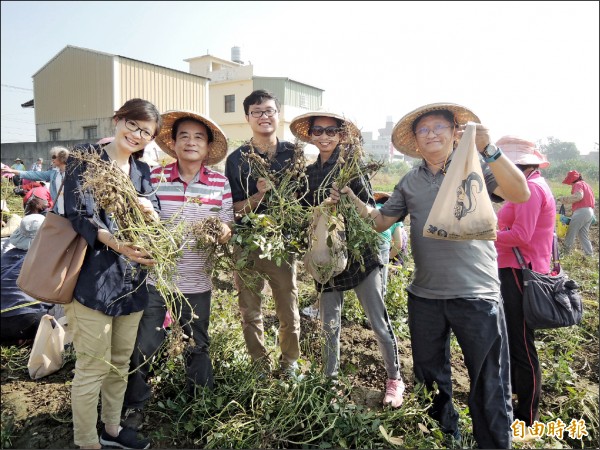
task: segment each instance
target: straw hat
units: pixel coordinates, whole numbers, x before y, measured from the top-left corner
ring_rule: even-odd
[[[294,118],[290,124],[290,129],[294,136],[303,141],[311,144],[312,138],[309,134],[310,122],[311,117],[330,117],[342,121],[345,131],[350,135],[357,138],[360,138],[361,134],[358,128],[354,123],[340,115],[324,111],[313,111]]]
[[[209,153],[208,158],[205,165],[213,165],[218,163],[226,157],[228,148],[227,139],[224,133],[218,125],[210,119],[195,112],[182,110],[179,111],[169,111],[161,115],[163,122],[160,132],[155,141],[163,151],[174,158],[178,157],[173,149],[174,147],[174,142],[172,138],[172,128],[174,123],[179,119],[185,117],[189,117],[197,120],[204,124],[212,133],[213,137],[213,141],[208,145]]]
[[[536,147],[534,143],[514,136],[504,136],[498,140],[495,145],[501,148],[503,152],[514,164],[525,165],[539,165],[540,168],[546,168],[550,166],[550,164],[542,153]]]
[[[455,122],[459,125],[463,125],[470,121],[480,123],[480,119],[471,111],[465,107],[451,103],[435,103],[420,107],[407,114],[397,122],[392,131],[392,142],[395,148],[402,153],[414,158],[420,158],[422,157],[418,150],[416,139],[412,129],[413,123],[424,114],[434,111],[443,110],[447,110],[454,114]]]

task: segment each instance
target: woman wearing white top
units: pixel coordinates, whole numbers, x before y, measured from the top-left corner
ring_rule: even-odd
[[[67,148],[60,146],[55,146],[50,151],[53,168],[46,171],[24,171],[5,167],[1,171],[11,173],[18,175],[23,179],[27,179],[33,181],[45,181],[50,183],[50,194],[54,203],[53,211],[63,215],[64,213],[64,206],[63,193],[61,192],[59,197],[57,194],[64,178],[64,174],[69,153]]]

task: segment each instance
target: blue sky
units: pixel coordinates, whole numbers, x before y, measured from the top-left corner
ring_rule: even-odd
[[[253,63],[255,75],[288,77],[324,89],[325,106],[355,121],[363,131],[378,131],[390,116],[394,122],[415,108],[428,103],[444,101],[462,104],[473,110],[490,129],[494,141],[507,133],[538,141],[550,136],[575,143],[583,155],[594,149],[599,139],[599,2],[193,2],[48,2],[2,1],[1,10],[2,142],[35,141],[34,112],[19,105],[33,98],[32,75],[68,44],[119,55],[188,72],[186,59],[208,53],[229,60],[232,46],[240,47],[242,60]]]

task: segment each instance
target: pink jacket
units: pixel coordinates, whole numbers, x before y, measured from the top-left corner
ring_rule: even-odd
[[[495,243],[498,254],[498,268],[521,268],[511,248],[515,246],[519,248],[526,263],[530,263],[533,270],[544,274],[550,272],[551,255],[556,213],[556,204],[551,190],[541,175],[539,171],[534,171],[529,176],[527,181],[531,196],[527,202],[518,204],[506,202],[498,212],[498,228],[497,239]]]

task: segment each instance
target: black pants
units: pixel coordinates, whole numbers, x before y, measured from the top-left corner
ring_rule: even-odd
[[[479,448],[494,449],[511,448],[511,433],[512,413],[508,345],[501,297],[498,302],[479,298],[432,299],[422,298],[409,293],[408,300],[408,315],[415,376],[416,381],[432,391],[435,382],[438,390],[433,399],[433,404],[429,411],[430,416],[438,421],[443,432],[453,435],[458,429],[458,414],[453,404],[450,356],[450,332],[454,333],[462,350],[470,379],[470,388],[468,403],[473,425],[473,434]]]
[[[143,408],[151,395],[151,388],[147,381],[151,363],[158,353],[166,338],[166,332],[162,327],[165,318],[166,310],[165,302],[154,286],[148,284],[149,296],[149,303],[145,310],[139,325],[135,346],[131,359],[130,368],[132,372],[129,376],[124,401],[124,408]],[[191,390],[196,385],[213,388],[213,368],[208,351],[210,342],[208,332],[210,313],[211,291],[197,294],[185,294],[187,301],[183,303],[182,311],[171,311],[178,318],[184,333],[193,341],[193,345],[189,346],[185,352],[187,387]]]
[[[0,334],[2,343],[8,345],[18,343],[19,340],[26,340],[35,338],[40,322],[41,317],[47,313],[46,308],[36,313],[20,314],[8,317],[2,316],[0,320],[1,320]]]
[[[524,319],[522,300],[523,302],[522,290],[523,282],[521,269],[503,268],[498,270],[501,283],[501,291],[505,305],[504,313],[506,318],[509,341],[512,391],[517,397],[517,401],[514,407],[514,418],[524,421],[528,427],[535,421],[539,419],[539,405],[541,390],[541,371],[537,352],[534,340],[534,330],[528,327]]]

